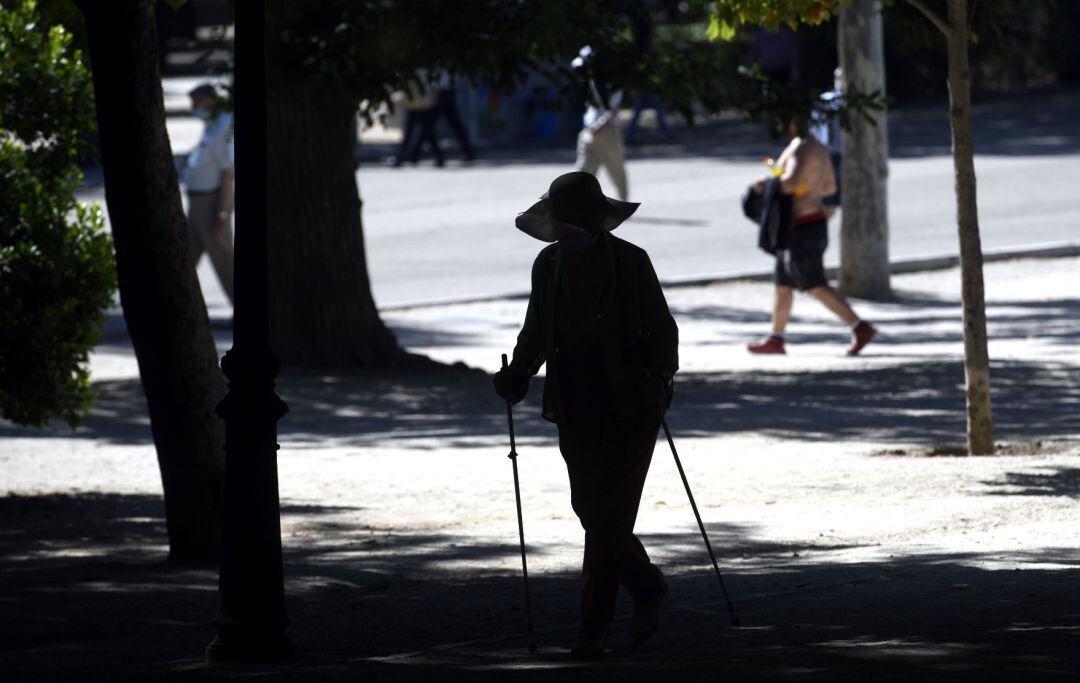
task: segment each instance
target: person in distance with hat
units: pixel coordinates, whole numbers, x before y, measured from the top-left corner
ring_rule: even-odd
[[[548,193],[516,219],[518,229],[551,245],[541,250],[532,268],[532,288],[524,322],[508,367],[494,375],[495,392],[515,404],[525,397],[531,377],[546,363],[542,416],[558,425],[559,447],[568,468],[572,506],[585,531],[581,595],[581,626],[573,653],[587,657],[604,653],[620,583],[635,602],[631,634],[636,642],[645,642],[658,627],[657,611],[668,585],[633,531],[639,504],[660,424],[671,397],[673,377],[678,368],[678,331],[646,251],[609,234],[636,211],[638,204],[605,197],[594,175],[579,171],[561,175],[552,182]]]

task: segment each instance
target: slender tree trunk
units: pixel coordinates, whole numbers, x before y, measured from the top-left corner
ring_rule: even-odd
[[[121,302],[138,363],[162,477],[171,560],[202,561],[217,558],[220,542],[224,429],[213,410],[225,391],[205,306],[190,255],[189,239],[167,132],[158,62],[152,0],[84,0],[79,4],[86,18],[108,210],[115,248]]]
[[[968,416],[968,445],[971,455],[994,453],[993,424],[992,420],[983,274],[983,260],[979,230],[976,196],[976,179],[974,170],[970,87],[971,79],[968,56],[970,38],[966,0],[948,0],[948,23],[952,33],[947,36],[949,97],[961,266],[967,410]]]
[[[394,364],[407,357],[380,318],[370,290],[361,218],[361,204],[355,176],[353,127],[354,103],[316,94],[285,77],[275,77],[271,53],[271,90],[269,114],[270,202],[271,341],[284,364],[373,366]]]
[[[885,110],[872,113],[876,125],[857,116],[853,117],[851,130],[842,132],[843,144],[841,181],[843,204],[841,233],[839,287],[845,293],[859,298],[882,299],[891,295],[889,265],[887,196],[888,152],[887,115]],[[839,51],[845,89],[854,88],[863,93],[877,91],[885,95],[885,71],[882,30],[882,6],[880,0],[856,0],[849,6],[841,5],[839,28]]]

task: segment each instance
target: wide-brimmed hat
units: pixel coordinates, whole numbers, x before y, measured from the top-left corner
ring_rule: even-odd
[[[566,236],[583,231],[591,233],[601,231],[610,232],[631,216],[639,208],[639,203],[627,202],[605,196],[595,176],[585,172],[572,172],[557,177],[551,184],[548,192],[536,203],[516,218],[515,226],[529,235],[546,242],[554,242]]]

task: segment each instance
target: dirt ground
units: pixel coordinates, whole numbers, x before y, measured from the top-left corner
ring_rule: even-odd
[[[547,680],[717,680],[727,676],[835,680],[1075,680],[1080,670],[1080,567],[1075,532],[1080,505],[1080,375],[1074,353],[1080,333],[1079,259],[1002,262],[987,267],[995,421],[1002,448],[989,458],[957,455],[964,431],[960,329],[955,270],[896,277],[897,301],[855,306],[883,332],[862,358],[842,357],[846,333],[810,300],[798,300],[787,358],[750,358],[740,346],[767,327],[768,284],[740,283],[667,292],[681,330],[683,367],[669,421],[743,627],[734,630],[666,443],[658,442],[639,517],[639,535],[672,584],[658,635],[644,648],[630,645],[628,601],[622,600],[608,657],[597,663],[574,662],[566,655],[576,627],[576,589],[582,533],[573,515],[553,428],[538,418],[540,381],[516,410],[531,594],[540,651],[526,653],[524,601],[504,413],[484,371],[458,368],[415,375],[283,373],[278,389],[292,410],[280,425],[280,472],[289,634],[300,652],[294,661],[272,665],[208,667],[201,662],[216,604],[216,568],[167,565],[160,487],[143,401],[126,338],[113,332],[93,356],[99,398],[90,421],[76,429],[26,430],[0,422],[0,670],[7,681],[192,679]],[[512,342],[524,302],[507,301],[392,312],[386,318],[407,346],[441,360],[492,371]]]

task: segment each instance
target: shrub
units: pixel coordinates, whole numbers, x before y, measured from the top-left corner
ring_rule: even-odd
[[[100,336],[106,309],[113,300],[116,277],[110,236],[105,232],[102,211],[97,205],[80,205],[73,194],[82,175],[75,162],[94,125],[91,80],[78,52],[70,48],[71,36],[61,27],[40,27],[35,2],[25,0],[0,6],[0,416],[21,424],[40,426],[57,416],[73,426],[88,413],[91,397],[87,355]]]

